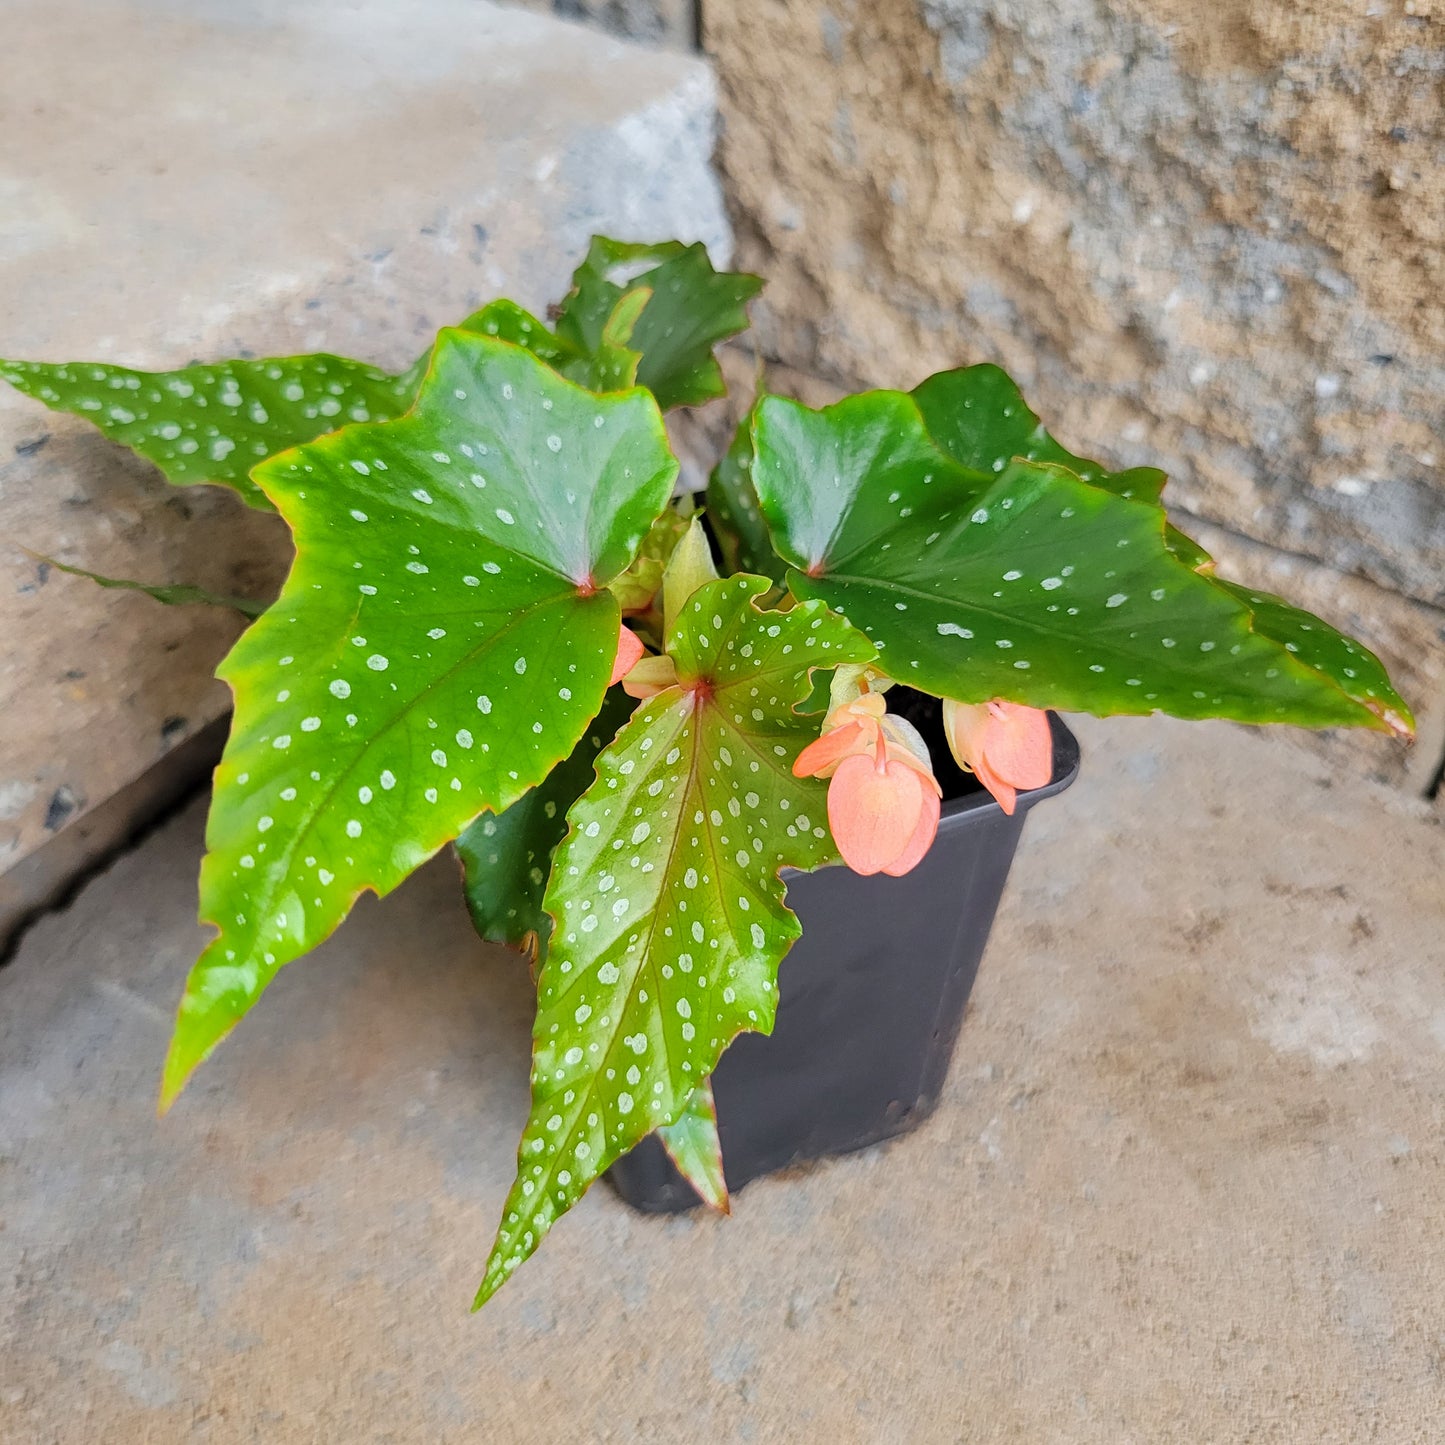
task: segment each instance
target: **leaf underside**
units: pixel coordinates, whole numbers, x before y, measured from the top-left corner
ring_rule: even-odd
[[[1377,667],[1351,674],[1340,648],[1318,646],[1308,653],[1285,637],[1285,614],[1331,638],[1340,636],[1323,621],[1276,603],[1260,622],[1240,592],[1229,590],[1170,551],[1162,507],[1121,497],[1054,464],[1013,459],[1000,471],[979,472],[941,455],[910,396],[875,391],[816,412],[773,396],[762,401],[755,424],[753,479],[777,550],[794,568],[788,583],[797,596],[825,601],[868,634],[892,676],[926,691],[967,701],[1003,698],[1026,704],[1107,714],[1161,711],[1188,718],[1227,717],[1242,721],[1400,728],[1409,713]]]
[[[717,539],[725,567],[730,571],[743,571],[767,576],[781,586],[789,568],[775,551],[751,478],[754,455],[752,435],[753,412],[749,412],[741,421],[729,448],[710,475],[706,495],[708,520]]]
[[[567,811],[593,780],[595,758],[630,715],[636,704],[619,688],[610,688],[599,712],[571,753],[538,784],[500,814],[485,811],[460,834],[455,844],[463,869],[464,894],[477,932],[483,939],[534,952],[537,958],[544,958],[552,923],[541,905],[554,850],[565,834]]]
[[[545,777],[575,746],[601,705],[615,651],[620,613],[605,584],[627,565],[670,493],[676,471],[654,401],[641,390],[600,398],[573,386],[517,347],[459,330],[443,332],[416,409],[394,424],[352,428],[274,458],[256,474],[292,528],[298,553],[280,598],[240,640],[220,669],[237,697],[231,738],[217,774],[201,880],[202,917],[221,929],[189,977],[165,1072],[163,1103],[253,1003],[280,967],[329,936],[363,890],[386,893],[485,809],[500,812]]]
[[[777,967],[800,927],[784,902],[783,867],[814,868],[837,859],[826,821],[826,783],[791,776],[792,761],[817,732],[816,720],[796,716],[790,706],[807,692],[809,669],[869,660],[873,651],[859,635],[816,602],[778,613],[757,610],[768,579],[744,575],[705,584],[690,599],[668,635],[680,682],[644,703],[597,760],[597,780],[569,811],[567,836],[556,851],[545,906],[558,922],[541,976],[534,1038],[533,1099],[514,1184],[476,1303],[495,1292],[599,1173],[650,1131],[675,1122],[732,1037],[744,1028],[768,1032],[775,1012]]]

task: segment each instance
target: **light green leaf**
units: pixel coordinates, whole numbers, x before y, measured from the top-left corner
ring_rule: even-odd
[[[730,1212],[728,1189],[725,1177],[712,1088],[710,1080],[706,1080],[693,1091],[677,1121],[658,1129],[658,1137],[677,1170],[706,1204],[725,1215]]]
[[[154,462],[174,485],[212,483],[231,487],[251,506],[269,510],[270,504],[248,474],[258,462],[291,445],[310,440],[352,422],[387,420],[410,406],[420,376],[416,368],[398,378],[356,361],[326,354],[266,360],[234,360],[197,365],[170,372],[145,372],[99,363],[50,364],[0,360],[0,378],[55,410],[73,413],[95,424],[105,435]]]
[[[661,588],[667,564],[679,542],[687,533],[691,518],[690,504],[679,502],[668,508],[659,516],[645,539],[633,564],[610,585],[624,613],[629,614],[647,611]]]
[[[757,609],[768,580],[744,575],[706,584],[692,597],[668,639],[679,682],[643,704],[597,760],[597,780],[569,811],[567,836],[557,850],[545,905],[557,923],[539,985],[531,1114],[520,1149],[519,1170],[476,1302],[489,1298],[599,1173],[650,1131],[675,1122],[739,1030],[772,1028],[778,964],[800,929],[784,902],[783,867],[814,868],[837,858],[826,824],[826,783],[793,777],[790,765],[817,733],[817,721],[794,715],[791,705],[807,692],[809,670],[873,656],[865,640],[816,602],[778,613]]]
[[[525,348],[573,382],[595,391],[608,392],[627,389],[635,384],[639,354],[628,346],[629,336],[651,294],[645,288],[623,295],[599,332],[595,347],[583,349],[552,332],[545,324],[508,299],[493,301],[462,323],[462,328],[508,341]]]
[[[664,570],[662,591],[665,629],[670,632],[688,600],[704,584],[718,579],[718,574],[700,515],[695,515],[671,555]]]
[[[486,810],[460,834],[455,844],[463,869],[464,892],[476,931],[485,940],[507,944],[543,958],[553,923],[541,906],[553,853],[565,833],[567,811],[594,779],[595,758],[637,706],[620,688],[610,688],[600,711],[572,752],[539,783],[499,815]]]
[[[600,707],[616,648],[621,613],[606,585],[629,561],[670,494],[676,471],[654,401],[641,390],[600,398],[569,384],[522,349],[456,329],[442,333],[416,409],[396,423],[353,428],[274,458],[255,473],[295,533],[297,556],[281,597],[238,643],[220,670],[237,696],[231,739],[217,774],[201,882],[202,916],[222,930],[192,971],[165,1071],[163,1104],[255,1001],[278,969],[327,937],[363,890],[385,894],[483,810],[505,810],[571,752]]]
[[[1387,714],[1408,715],[1397,695],[1358,700],[1340,678],[1252,626],[1250,609],[1236,596],[1183,564],[1166,547],[1164,513],[1155,505],[1128,501],[1055,465],[1016,461],[987,474],[956,465],[935,449],[911,397],[876,391],[817,412],[772,396],[761,404],[755,425],[754,482],[778,552],[795,568],[788,581],[796,596],[824,600],[870,635],[889,674],[930,693],[971,701],[1003,698],[1027,704],[1108,714],[1162,711],[1192,718],[1222,716],[1244,721],[1390,728]]]
[[[258,617],[270,605],[262,601],[213,593],[203,588],[186,584],[148,584],[143,582],[109,577],[81,568],[59,562],[52,558],[39,556],[39,561],[64,573],[85,578],[104,588],[141,592],[164,604],[175,605],[203,604],[228,607],[250,618]]]
[[[1098,463],[1071,454],[1050,436],[1007,374],[995,365],[982,364],[934,374],[912,392],[930,436],[943,453],[965,468],[985,474],[1000,474],[1014,457],[1060,465],[1086,481],[1130,500],[1157,502],[1168,477],[1158,468],[1142,467],[1112,473]]]
[[[631,244],[594,236],[586,259],[574,274],[572,290],[561,305],[557,323],[558,335],[584,353],[595,353],[603,343],[603,330],[625,293],[644,288],[653,293],[631,329],[628,345],[641,354],[636,381],[652,390],[663,410],[682,405],[695,405],[725,394],[726,388],[713,349],[719,342],[748,328],[745,304],[761,290],[761,279],[743,273],[715,272],[702,243]]]
[[[752,437],[753,411],[742,419],[729,449],[711,473],[706,493],[708,519],[717,538],[725,566],[729,572],[742,571],[768,576],[780,585],[786,577],[787,565],[774,550],[750,475],[754,457]]]

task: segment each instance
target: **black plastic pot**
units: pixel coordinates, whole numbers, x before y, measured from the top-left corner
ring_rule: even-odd
[[[932,1112],[943,1086],[966,1004],[1026,816],[1033,805],[1068,788],[1078,772],[1077,739],[1053,715],[1054,773],[1048,786],[1021,795],[1010,817],[967,775],[939,768],[943,789],[967,789],[945,802],[937,839],[922,863],[903,878],[861,877],[840,866],[809,874],[787,873],[788,901],[803,923],[803,934],[780,966],[778,1015],[772,1035],[743,1034],[727,1049],[712,1077],[728,1189],[800,1162],[857,1150],[914,1128]],[[652,1135],[611,1168],[607,1177],[625,1201],[643,1212],[679,1212],[701,1203]],[[933,719],[919,718],[927,735]]]

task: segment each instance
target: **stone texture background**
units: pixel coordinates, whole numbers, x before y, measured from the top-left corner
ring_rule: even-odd
[[[365,898],[334,939],[287,969],[163,1122],[153,1114],[157,1076],[179,983],[201,944],[192,883],[203,823],[201,802],[35,927],[0,982],[0,1440],[18,1445],[865,1445],[1438,1445],[1444,1397],[1445,973],[1438,965],[1445,920],[1445,820],[1415,800],[1334,771],[1268,733],[1157,718],[1079,722],[1087,764],[1074,788],[1031,813],[937,1113],[916,1133],[879,1148],[756,1182],[737,1195],[731,1217],[640,1218],[599,1184],[481,1314],[465,1313],[513,1171],[526,1102],[533,991],[521,959],[475,939],[448,859],[438,858],[385,900]]]
[[[1361,627],[1427,720],[1439,707],[1445,660],[1445,364],[1445,20],[1424,0],[1218,0],[1063,0],[1044,9],[1012,0],[715,0],[703,4],[703,43],[720,70],[724,129],[720,155],[744,263],[770,279],[757,313],[766,353],[844,383],[907,386],[940,368],[989,358],[1008,367],[1051,428],[1069,444],[1126,466],[1152,460],[1171,471],[1174,505],[1240,538],[1246,580],[1265,582],[1278,569],[1266,552],[1297,554],[1320,564],[1308,590],[1322,597],[1350,588]],[[1358,754],[1379,771],[1403,777],[1400,756],[1363,741]]]

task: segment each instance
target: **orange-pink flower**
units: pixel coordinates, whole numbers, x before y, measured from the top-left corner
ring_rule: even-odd
[[[850,868],[864,876],[882,872],[896,877],[908,872],[922,860],[937,833],[941,795],[924,743],[910,723],[887,714],[885,701],[880,693],[866,693],[830,711],[821,736],[800,753],[793,766],[794,775],[830,778],[827,800],[829,823],[841,855]]]
[[[999,700],[969,705],[946,698],[943,703],[943,725],[950,749],[961,767],[973,771],[1007,814],[1014,813],[1017,791],[1045,786],[1051,779],[1053,748],[1047,714],[1039,709]]]
[[[645,649],[637,634],[624,625],[620,625],[616,656],[608,685],[612,686],[621,681],[643,657]]]

